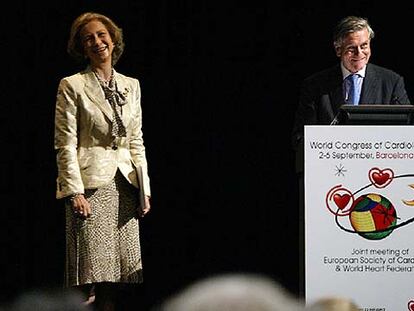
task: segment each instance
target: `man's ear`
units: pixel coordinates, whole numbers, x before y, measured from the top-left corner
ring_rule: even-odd
[[[335,47],[335,50],[336,56],[341,57],[341,47]]]

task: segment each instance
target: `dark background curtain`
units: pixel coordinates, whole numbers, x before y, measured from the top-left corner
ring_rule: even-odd
[[[191,0],[127,1],[15,1],[2,10],[1,26],[2,70],[1,114],[2,154],[1,194],[2,302],[6,303],[22,292],[35,288],[61,286],[63,282],[64,240],[64,221],[63,204],[55,199],[56,166],[53,145],[54,110],[57,86],[60,79],[81,69],[66,54],[66,45],[71,23],[81,12],[94,11],[109,15],[124,31],[126,49],[116,68],[119,72],[138,78],[142,88],[143,127],[153,194],[151,214],[141,222],[144,274],[144,283],[136,297],[131,298],[131,306],[152,306],[182,287],[201,277],[224,272],[251,272],[265,274],[280,282],[294,294],[299,293],[298,200],[298,184],[294,170],[294,154],[290,146],[290,136],[300,83],[304,76],[337,63],[331,40],[332,27],[341,18],[349,14],[367,16],[377,34],[372,43],[372,62],[392,69],[404,75],[410,97],[414,95],[412,54],[409,46],[413,8],[383,10],[375,1],[361,1],[351,4],[335,3],[319,7],[288,1],[256,1],[252,2]]]

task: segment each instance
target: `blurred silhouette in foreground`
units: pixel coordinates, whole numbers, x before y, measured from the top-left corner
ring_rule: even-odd
[[[251,274],[228,274],[224,275],[212,276],[195,282],[167,299],[155,310],[160,311],[227,311],[231,310],[246,311],[287,311],[304,310],[303,304],[280,285],[271,279],[264,276]]]
[[[29,291],[20,295],[12,304],[9,310],[14,311],[25,311],[29,310],[36,311],[92,311],[92,308],[84,303],[84,299],[80,292],[70,289],[39,289],[35,290]]]
[[[324,298],[321,298],[312,303],[306,310],[313,311],[357,311],[362,310],[351,300],[346,298],[338,297],[328,297]]]

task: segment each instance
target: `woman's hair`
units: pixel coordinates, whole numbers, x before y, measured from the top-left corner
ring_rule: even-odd
[[[80,35],[80,33],[83,27],[90,22],[95,20],[99,21],[104,24],[108,31],[114,44],[114,48],[112,54],[112,65],[115,65],[124,51],[124,47],[123,34],[122,29],[117,26],[111,19],[104,15],[98,13],[90,12],[86,12],[77,17],[73,22],[71,27],[69,41],[68,39],[67,51],[74,59],[80,62],[85,62],[85,56],[84,49]]]
[[[333,37],[334,47],[337,48],[341,46],[344,38],[350,33],[351,33],[365,29],[367,29],[369,36],[369,40],[373,39],[375,34],[369,23],[367,19],[365,18],[354,16],[349,16],[342,19],[336,26],[333,33]]]

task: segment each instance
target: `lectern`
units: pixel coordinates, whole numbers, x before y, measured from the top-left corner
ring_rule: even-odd
[[[342,105],[339,110],[338,119],[338,124],[343,125],[412,125],[414,122],[414,105]]]
[[[346,105],[341,107],[338,116],[338,124],[334,126],[324,125],[305,126],[304,149],[304,241],[303,245],[304,263],[304,294],[307,303],[328,296],[340,296],[353,299],[364,310],[414,310],[414,295],[412,291],[412,277],[414,273],[414,247],[412,241],[414,234],[414,125],[414,105],[368,105],[350,106]]]

